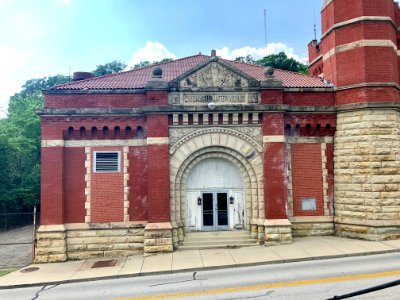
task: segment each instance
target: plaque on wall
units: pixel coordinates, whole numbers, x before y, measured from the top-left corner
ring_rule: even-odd
[[[254,104],[259,103],[259,96],[258,92],[177,92],[169,94],[169,103],[173,105],[206,105],[211,102],[218,104]]]

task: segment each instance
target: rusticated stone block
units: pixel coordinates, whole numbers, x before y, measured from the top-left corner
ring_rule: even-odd
[[[144,252],[147,253],[157,253],[172,252],[173,250],[173,248],[172,243],[171,245],[167,245],[149,246],[144,246]]]
[[[114,250],[104,251],[104,257],[125,257],[140,254],[144,252],[141,250],[136,250],[132,249],[134,250]]]
[[[87,250],[87,245],[67,245],[67,253],[70,252],[79,251],[83,251]]]
[[[130,250],[143,251],[143,243],[124,243],[122,244],[114,244],[112,248],[114,250]]]
[[[152,231],[146,231],[144,235],[145,240],[146,239],[159,238],[172,238],[172,230],[157,230]]]
[[[82,260],[86,259],[99,257],[103,257],[104,252],[102,251],[86,251],[82,252],[71,252],[67,253],[68,260]]]
[[[88,244],[87,246],[87,250],[90,251],[102,251],[109,250],[113,248],[113,245],[109,244]]]
[[[51,254],[49,255],[48,256],[48,262],[51,263],[59,262],[63,262],[67,260],[67,255],[65,254]]]

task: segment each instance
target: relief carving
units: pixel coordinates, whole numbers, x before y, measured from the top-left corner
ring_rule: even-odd
[[[170,154],[172,154],[184,143],[194,137],[205,134],[210,133],[221,133],[233,135],[238,137],[248,142],[259,152],[263,152],[263,147],[261,126],[250,126],[246,126],[224,127],[198,128],[182,127],[175,127],[169,128],[169,140]]]
[[[215,62],[212,62],[203,68],[179,82],[179,87],[182,89],[205,88],[215,87],[216,88],[245,88],[249,87],[249,82],[244,78],[238,75],[230,70]]]

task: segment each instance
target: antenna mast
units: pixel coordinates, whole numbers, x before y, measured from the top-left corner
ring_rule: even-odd
[[[313,11],[314,17],[313,15],[314,23],[314,40],[317,40],[316,29],[316,23],[315,8],[315,0],[313,0]]]

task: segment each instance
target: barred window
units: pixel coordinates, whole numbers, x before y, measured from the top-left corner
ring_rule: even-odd
[[[94,172],[103,172],[101,173],[111,172],[115,173],[116,172],[120,172],[120,153],[119,151],[107,152],[101,151],[97,151],[95,152],[94,153]]]

